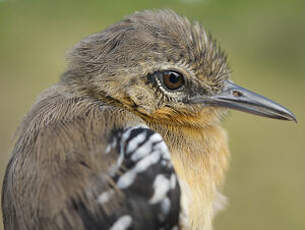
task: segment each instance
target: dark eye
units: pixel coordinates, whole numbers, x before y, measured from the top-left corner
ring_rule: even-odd
[[[163,82],[166,87],[171,90],[175,90],[178,89],[184,85],[184,79],[182,75],[180,73],[172,71],[164,71],[162,74]]]

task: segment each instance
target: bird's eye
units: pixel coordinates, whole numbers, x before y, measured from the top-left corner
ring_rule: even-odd
[[[166,87],[171,90],[175,90],[178,89],[184,85],[184,79],[182,75],[180,73],[172,71],[164,71],[162,74],[163,82]]]

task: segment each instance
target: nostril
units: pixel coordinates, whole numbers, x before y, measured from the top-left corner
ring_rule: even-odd
[[[240,91],[234,90],[233,92],[233,96],[238,97],[244,96],[243,95]]]

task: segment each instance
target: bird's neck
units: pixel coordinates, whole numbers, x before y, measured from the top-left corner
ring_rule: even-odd
[[[229,153],[226,134],[223,128],[218,125],[213,125],[202,128],[195,128],[171,126],[164,128],[164,126],[153,125],[156,130],[163,136],[170,149],[172,160],[179,178],[182,190],[182,205],[185,210],[190,227],[189,229],[207,230],[211,228],[212,219],[216,211],[222,207],[225,199],[218,191],[224,180],[224,174],[227,168],[228,163]]]

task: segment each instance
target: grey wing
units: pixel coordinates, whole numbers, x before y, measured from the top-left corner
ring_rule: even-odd
[[[149,230],[164,229],[178,229],[180,208],[180,189],[167,147],[161,136],[157,133],[148,128],[141,126],[122,129],[113,130],[107,146],[103,154],[115,154],[116,159],[113,164],[109,166],[108,172],[111,179],[106,190],[101,191],[97,196],[96,201],[101,208],[98,212],[89,210],[84,202],[74,202],[74,206],[82,220],[86,229],[109,229],[113,230],[134,229],[145,229]]]
[[[26,230],[30,229],[59,230],[73,229],[80,230],[109,229],[113,230],[134,229],[171,229],[179,223],[180,202],[180,189],[167,147],[161,136],[147,127],[140,126],[126,127],[126,123],[135,125],[141,122],[136,116],[115,108],[107,109],[102,108],[99,104],[79,98],[67,99],[57,95],[51,97],[47,97],[36,104],[24,121],[20,129],[20,133],[5,174],[2,195],[3,222],[6,230]]]

